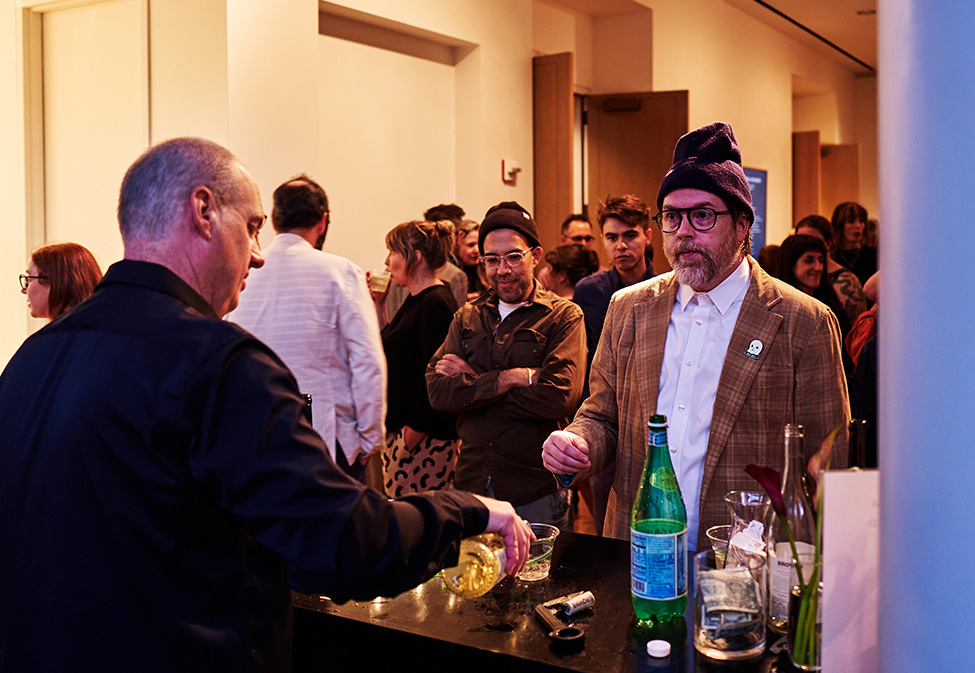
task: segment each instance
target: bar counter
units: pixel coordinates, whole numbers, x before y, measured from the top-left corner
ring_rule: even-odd
[[[300,673],[315,671],[385,671],[404,670],[505,673],[564,671],[595,673],[654,671],[670,673],[716,671],[764,673],[793,671],[783,650],[783,638],[770,632],[766,652],[762,657],[738,663],[715,662],[695,652],[693,644],[692,590],[684,620],[650,630],[635,625],[629,590],[629,542],[564,531],[556,540],[550,578],[530,583],[507,578],[484,597],[464,600],[445,590],[439,577],[395,598],[337,604],[324,597],[295,594],[293,672]],[[569,622],[585,629],[585,649],[573,655],[559,655],[551,649],[547,631],[534,615],[535,606],[563,595],[589,589],[596,597],[594,608],[569,618]],[[671,656],[654,660],[646,654],[646,642],[657,637],[672,643]]]

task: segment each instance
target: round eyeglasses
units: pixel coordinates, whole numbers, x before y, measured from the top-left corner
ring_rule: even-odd
[[[700,232],[706,232],[714,227],[718,215],[729,214],[731,210],[718,211],[704,207],[687,209],[670,209],[664,210],[653,217],[662,233],[674,233],[679,229],[684,216],[686,213],[688,221],[693,229]]]
[[[47,280],[49,277],[42,275],[34,275],[20,274],[19,279],[20,285],[22,290],[26,290],[28,287],[31,280]]]
[[[531,253],[531,249],[521,251],[512,251],[502,255],[493,254],[481,255],[478,261],[487,269],[494,269],[498,268],[503,260],[509,268],[517,268],[521,266],[525,256]]]

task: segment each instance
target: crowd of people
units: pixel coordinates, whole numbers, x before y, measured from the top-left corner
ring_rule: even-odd
[[[284,182],[273,193],[273,241],[262,252],[256,240],[266,218],[255,182],[229,151],[208,141],[184,137],[153,146],[130,167],[122,182],[118,211],[125,256],[102,276],[90,252],[70,243],[35,250],[20,282],[34,316],[54,321],[27,339],[0,379],[0,586],[0,669],[50,670],[78,655],[95,662],[139,655],[163,670],[287,670],[289,587],[345,599],[399,593],[454,561],[461,537],[492,530],[506,540],[510,575],[526,561],[530,521],[571,527],[571,493],[578,491],[590,506],[598,533],[623,539],[646,450],[646,420],[656,412],[668,416],[672,460],[688,511],[688,549],[701,549],[706,528],[726,519],[725,492],[753,487],[742,467],[752,462],[782,469],[782,427],[801,422],[810,453],[833,428],[850,420],[849,384],[863,385],[854,362],[873,357],[871,305],[862,285],[876,272],[876,248],[865,243],[867,212],[856,203],[840,204],[830,219],[805,217],[777,249],[775,279],[751,255],[752,200],[732,128],[718,121],[682,136],[656,196],[657,213],[633,193],[606,197],[594,221],[575,213],[562,223],[559,247],[545,252],[531,212],[512,200],[497,203],[477,223],[455,204],[440,204],[386,234],[388,284],[324,249],[331,218],[324,188],[304,173]],[[97,618],[52,643],[58,590],[100,606]],[[671,273],[655,274],[650,220],[660,229]],[[845,467],[848,449],[841,435],[832,466]],[[856,357],[844,352],[843,339],[857,341]],[[600,269],[597,237],[608,258]]]

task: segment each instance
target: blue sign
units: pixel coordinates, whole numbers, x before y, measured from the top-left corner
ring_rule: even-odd
[[[766,213],[767,191],[767,171],[763,170],[744,168],[750,191],[752,196],[755,219],[752,228],[752,256],[757,258],[759,250],[765,245],[766,237]]]

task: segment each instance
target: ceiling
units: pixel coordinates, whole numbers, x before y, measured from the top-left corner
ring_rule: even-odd
[[[877,0],[724,0],[729,4],[785,33],[820,50],[825,50],[863,74],[875,73],[877,68]]]
[[[877,0],[723,0],[728,4],[819,51],[839,60],[862,74],[874,74],[877,67]],[[541,0],[593,16],[645,9],[647,7],[636,0]],[[673,2],[684,0],[667,0]]]

